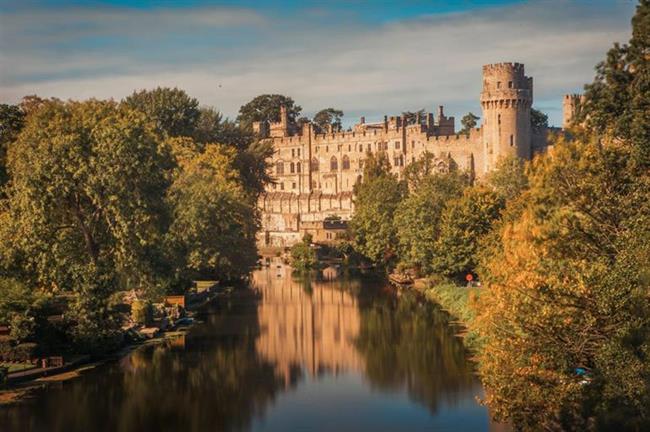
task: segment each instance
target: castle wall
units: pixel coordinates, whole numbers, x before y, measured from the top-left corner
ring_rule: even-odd
[[[302,234],[310,229],[308,224],[324,220],[328,216],[336,215],[348,221],[354,210],[352,193],[354,186],[363,176],[363,164],[369,153],[384,152],[388,157],[392,171],[400,179],[406,166],[419,159],[427,152],[434,154],[439,171],[447,171],[451,165],[479,180],[494,168],[500,157],[513,156],[530,159],[534,153],[545,151],[546,131],[532,134],[530,116],[533,97],[533,79],[524,75],[524,65],[517,63],[501,63],[483,66],[483,89],[481,95],[483,122],[482,127],[470,130],[468,134],[456,134],[454,117],[445,117],[443,107],[438,108],[435,121],[431,113],[423,119],[418,115],[415,124],[408,125],[405,116],[384,117],[384,122],[367,124],[364,118],[350,131],[330,131],[316,134],[311,124],[305,124],[299,134],[293,134],[287,123],[286,109],[282,111],[280,122],[268,126],[256,125],[256,130],[269,132],[267,136],[276,151],[270,161],[275,182],[267,187],[267,193],[260,198],[260,209],[262,213],[263,240],[265,245],[289,246],[302,238]]]

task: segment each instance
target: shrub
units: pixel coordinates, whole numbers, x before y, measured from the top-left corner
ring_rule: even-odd
[[[0,366],[0,388],[1,388],[6,385],[8,373],[8,368],[3,366]]]
[[[38,345],[34,343],[24,343],[15,345],[8,340],[2,340],[0,343],[0,360],[8,362],[29,362],[37,356],[38,352]]]
[[[151,302],[142,300],[135,300],[131,306],[131,316],[133,321],[139,324],[148,325],[153,321],[153,308]]]
[[[317,256],[315,251],[311,246],[311,242],[312,236],[309,234],[305,234],[303,241],[294,245],[291,249],[292,267],[299,270],[304,270],[313,268],[317,266],[318,262]]]

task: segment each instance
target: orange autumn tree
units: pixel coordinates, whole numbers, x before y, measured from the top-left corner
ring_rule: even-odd
[[[636,429],[650,420],[650,303],[648,294],[650,278],[650,175],[630,163],[634,149],[622,144],[602,146],[594,141],[567,142],[559,138],[553,152],[533,162],[529,190],[510,204],[499,232],[500,241],[490,243],[489,250],[483,251],[482,272],[487,287],[481,297],[477,329],[484,342],[484,348],[479,354],[479,370],[487,392],[487,401],[496,416],[524,429],[579,429],[606,428],[612,424],[627,424]]]

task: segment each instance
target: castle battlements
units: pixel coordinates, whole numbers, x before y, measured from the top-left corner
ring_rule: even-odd
[[[354,212],[353,187],[363,176],[364,162],[370,153],[382,152],[388,157],[392,173],[401,178],[406,165],[420,159],[426,152],[434,155],[434,167],[443,173],[453,168],[468,172],[471,177],[480,181],[497,163],[500,158],[511,156],[530,159],[535,151],[545,151],[547,131],[533,131],[531,125],[531,109],[533,101],[533,79],[525,75],[524,64],[507,62],[484,65],[482,70],[483,86],[479,97],[482,111],[481,126],[470,130],[466,133],[457,131],[454,117],[445,115],[443,106],[438,106],[435,112],[408,118],[404,115],[384,117],[383,121],[367,123],[364,116],[349,131],[333,130],[323,132],[316,130],[315,125],[308,123],[299,128],[289,124],[286,111],[282,110],[279,123],[253,125],[261,138],[269,139],[275,151],[271,161],[273,183],[267,187],[267,193],[260,198],[264,236],[263,245],[288,246],[300,239],[301,225],[322,221],[329,216],[336,215],[347,221]],[[569,95],[564,99],[565,116],[574,114],[580,100],[580,95]]]

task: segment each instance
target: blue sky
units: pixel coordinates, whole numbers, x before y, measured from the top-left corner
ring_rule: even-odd
[[[371,121],[387,114],[445,105],[447,113],[460,117],[470,110],[480,115],[479,97],[482,64],[506,61],[524,62],[535,83],[535,106],[548,113],[553,124],[561,122],[561,98],[564,93],[579,91],[593,76],[593,68],[613,42],[628,40],[634,0],[582,0],[386,1],[219,1],[158,1],[0,0],[0,101],[14,103],[27,94],[79,99],[94,97],[119,99],[137,89],[159,86],[180,86],[203,104],[214,106],[233,118],[241,105],[260,93],[280,93],[292,96],[308,116],[327,106],[344,110],[347,124],[354,123],[363,114]]]

